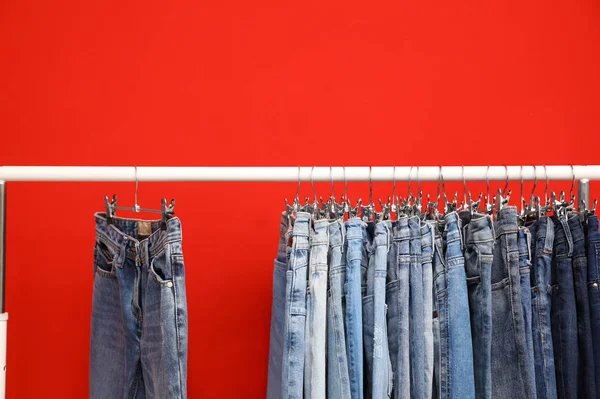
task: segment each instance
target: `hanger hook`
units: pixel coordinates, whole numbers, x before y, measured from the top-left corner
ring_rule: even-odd
[[[570,198],[573,198],[573,192],[575,184],[575,177],[574,168],[572,164],[570,165],[571,169],[572,177],[572,182],[570,190]]]
[[[371,205],[373,203],[372,198],[372,168],[373,167],[369,166],[369,205]]]
[[[300,185],[301,185],[300,174],[301,169],[299,165],[298,167],[297,180],[297,189],[295,197],[296,202],[297,201],[299,201]]]
[[[534,182],[531,195],[531,198],[533,198],[537,184],[537,167],[536,165],[532,165],[534,169]]]
[[[413,167],[412,164],[409,171],[408,182],[408,188],[407,197],[407,201],[411,201],[410,200],[412,194],[411,191],[411,187],[412,175]]]
[[[316,190],[314,184],[313,174],[314,172],[315,166],[313,166],[311,170],[310,178],[311,182],[311,185],[314,197],[314,201],[316,204],[317,200],[317,195]]]
[[[503,165],[505,169],[505,175],[506,179],[505,182],[505,186],[503,190],[503,196],[506,196],[508,191],[509,184],[509,180],[508,171],[507,165]]]
[[[467,202],[466,200],[467,198],[467,187],[465,175],[464,170],[465,172],[464,165],[461,165],[462,170],[463,188],[463,204],[465,204],[466,206]]]
[[[417,195],[420,196],[421,196],[421,188],[420,173],[420,168],[421,167],[417,166],[417,188],[418,192]]]
[[[396,177],[395,175],[396,171],[396,167],[394,164],[393,169],[393,184],[391,200],[392,201],[392,205],[394,205],[395,198],[396,182]]]
[[[134,203],[134,207],[137,213],[139,211],[138,198],[138,189],[139,185],[138,174],[138,170],[137,166],[134,166],[135,176],[135,184]]]
[[[346,200],[347,200],[347,184],[346,175],[345,166],[343,166],[343,172],[344,190],[343,199]]]
[[[520,169],[520,199],[521,205],[520,203],[521,209],[521,211],[523,211],[525,200],[523,194],[524,181],[523,174],[523,167],[521,164]]]
[[[331,189],[331,198],[335,198],[334,190],[334,186],[333,171],[332,167],[330,165],[330,171]]]
[[[548,191],[549,181],[548,176],[547,169],[546,165],[544,165],[545,181],[546,182],[544,192],[544,196],[545,202],[547,205],[548,201],[548,194],[547,196]]]
[[[443,194],[445,198],[446,196],[445,183],[444,181],[442,169],[442,167],[440,164],[440,175],[442,191],[442,196]]]
[[[490,199],[490,192],[489,175],[489,171],[490,167],[488,164],[486,171],[486,183],[487,199],[487,203],[489,203]]]

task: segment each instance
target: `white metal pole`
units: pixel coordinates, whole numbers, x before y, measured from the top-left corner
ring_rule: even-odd
[[[440,175],[440,166],[409,167],[340,167],[290,167],[137,167],[138,182],[192,182],[197,181],[228,182],[232,181],[245,182],[284,182],[305,181],[331,181],[370,181],[407,181],[410,175],[411,181],[437,181]],[[561,166],[507,166],[464,166],[442,166],[441,173],[445,181],[462,181],[464,172],[464,179],[468,181],[501,181],[506,179],[513,180],[532,180],[536,178],[541,181],[547,176],[548,180],[566,180],[587,178],[591,180],[600,180],[600,165],[563,165]],[[12,166],[1,166],[0,171],[0,180],[11,181],[31,181],[132,182],[136,180],[136,167],[126,167]]]

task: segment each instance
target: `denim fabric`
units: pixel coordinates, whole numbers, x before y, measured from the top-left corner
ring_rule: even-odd
[[[515,206],[507,206],[500,210],[494,226],[496,241],[493,251],[492,275],[491,279],[492,287],[492,383],[492,393],[494,397],[503,398],[535,398],[535,376],[531,375],[525,353],[527,349],[525,334],[525,325],[522,305],[519,268],[519,252],[517,242],[518,238],[517,211]]]
[[[394,377],[393,386],[393,394],[396,399],[410,397],[410,369],[409,350],[410,346],[409,311],[409,290],[410,248],[409,243],[410,235],[407,216],[401,216],[398,221],[393,224],[393,243],[388,253],[388,261],[386,285],[386,300],[388,307],[387,319],[388,327],[388,338],[390,358]]]
[[[425,373],[424,364],[425,360],[424,345],[424,321],[423,316],[424,312],[423,297],[423,273],[421,259],[421,242],[420,219],[417,215],[408,219],[410,238],[409,242],[410,258],[410,271],[409,275],[410,287],[409,301],[410,305],[410,357],[411,389],[411,398],[424,398],[424,379]]]
[[[281,397],[282,388],[281,385],[284,333],[283,329],[285,321],[285,299],[286,273],[289,255],[288,247],[288,242],[293,228],[289,224],[287,214],[283,212],[280,225],[280,238],[277,257],[274,262],[273,277],[273,292],[271,316],[269,357],[268,364],[268,374],[267,399],[276,399]]]
[[[362,309],[363,313],[363,340],[364,362],[364,387],[363,391],[364,397],[368,399],[372,398],[373,382],[373,356],[374,334],[374,293],[375,250],[374,243],[375,225],[372,221],[366,224],[366,233],[363,242],[364,248],[366,255],[367,266],[364,283],[361,289],[363,297]]]
[[[433,339],[433,322],[432,318],[433,312],[433,273],[432,266],[434,230],[435,226],[428,222],[421,224],[421,256],[423,279],[423,298],[424,342],[424,398],[432,399],[433,383],[434,352]]]
[[[292,249],[286,273],[286,303],[285,307],[286,315],[285,319],[284,338],[282,386],[282,398],[303,399],[303,378],[305,351],[306,303],[307,273],[309,252],[309,234],[311,215],[305,212],[298,212],[293,231]]]
[[[456,212],[452,212],[444,216],[445,229],[442,237],[436,234],[436,249],[434,253],[434,289],[435,293],[434,314],[434,346],[436,350],[436,360],[435,375],[438,398],[459,398],[464,399],[475,398],[473,358],[468,296],[462,241],[461,222]],[[444,257],[438,256],[445,253]]]
[[[543,216],[530,227],[532,239],[531,253],[534,257],[531,270],[532,286],[531,290],[532,310],[532,332],[535,367],[536,392],[539,399],[553,399],[557,398],[556,384],[550,315],[551,298],[549,294],[552,254],[554,239],[554,224],[550,218]]]
[[[370,375],[367,379],[370,383],[367,389],[371,388],[369,393],[365,392],[367,398],[390,398],[392,393],[393,378],[389,354],[386,317],[387,309],[385,301],[385,289],[387,269],[387,259],[392,240],[391,230],[392,226],[390,221],[382,221],[376,225],[367,274],[367,291],[363,301],[363,311],[365,354],[367,362],[367,368]]]
[[[329,254],[328,258],[329,284],[327,307],[327,398],[334,399],[347,399],[351,398],[346,346],[344,322],[344,289],[346,269],[345,238],[345,227],[343,221],[337,220],[329,224]]]
[[[590,314],[593,343],[593,347],[595,370],[595,378],[596,386],[600,387],[600,291],[599,287],[600,281],[600,227],[598,217],[594,215],[589,217],[587,221],[587,249],[588,271],[588,289],[590,305]]]
[[[573,242],[573,254],[572,265],[577,313],[577,325],[578,337],[579,359],[578,392],[580,398],[596,398],[596,392],[592,337],[591,332],[589,300],[587,286],[587,260],[585,244],[585,238],[582,224],[578,215],[574,214],[567,219]]]
[[[519,267],[521,298],[521,303],[524,323],[525,341],[525,350],[523,356],[523,360],[524,364],[527,369],[527,374],[531,379],[533,391],[532,395],[537,396],[537,390],[535,384],[535,367],[532,330],[532,313],[531,290],[531,231],[526,227],[519,227],[518,238],[517,243],[519,251]]]
[[[104,214],[95,214],[97,235],[94,265],[95,274],[92,310],[89,398],[186,398],[187,360],[187,311],[181,227],[178,217],[167,220],[164,230],[160,221],[141,221],[133,219],[113,218],[109,225]],[[149,232],[150,236],[142,236],[142,232]]]
[[[577,314],[572,266],[573,242],[567,220],[559,217],[555,222],[554,256],[552,260],[551,273],[551,326],[554,352],[557,392],[558,398],[566,398],[571,399],[578,398],[578,366],[579,362],[578,355]]]
[[[307,305],[307,331],[309,335],[306,341],[307,346],[305,350],[306,355],[305,364],[305,398],[325,398],[326,392],[326,330],[328,265],[327,261],[329,244],[329,220],[322,219],[314,222],[314,232],[310,244],[309,271],[309,291]]]
[[[362,307],[362,287],[366,282],[366,268],[368,259],[363,242],[367,241],[366,230],[366,224],[359,218],[352,218],[345,222],[347,244],[345,293],[346,297],[346,345],[351,395],[352,399],[363,399],[363,330]]]
[[[473,355],[475,386],[476,397],[480,399],[491,398],[492,390],[491,355],[492,316],[491,272],[493,257],[493,248],[494,242],[493,223],[489,215],[474,213],[464,228],[465,246],[465,265],[469,297],[471,329],[473,344]]]

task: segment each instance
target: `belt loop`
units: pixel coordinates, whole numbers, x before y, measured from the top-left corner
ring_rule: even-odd
[[[569,247],[568,254],[569,257],[572,257],[573,251],[573,241],[570,230],[568,224],[568,222],[566,218],[562,218],[558,217],[561,223],[566,236]]]

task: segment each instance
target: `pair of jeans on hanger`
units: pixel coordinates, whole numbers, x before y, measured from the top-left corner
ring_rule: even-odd
[[[95,214],[97,239],[94,254],[94,286],[92,310],[89,396],[94,399],[133,398],[186,398],[187,360],[187,309],[181,226],[179,219],[175,217],[166,221],[166,227],[159,221],[151,222],[119,218],[112,218],[109,224],[105,214]]]

